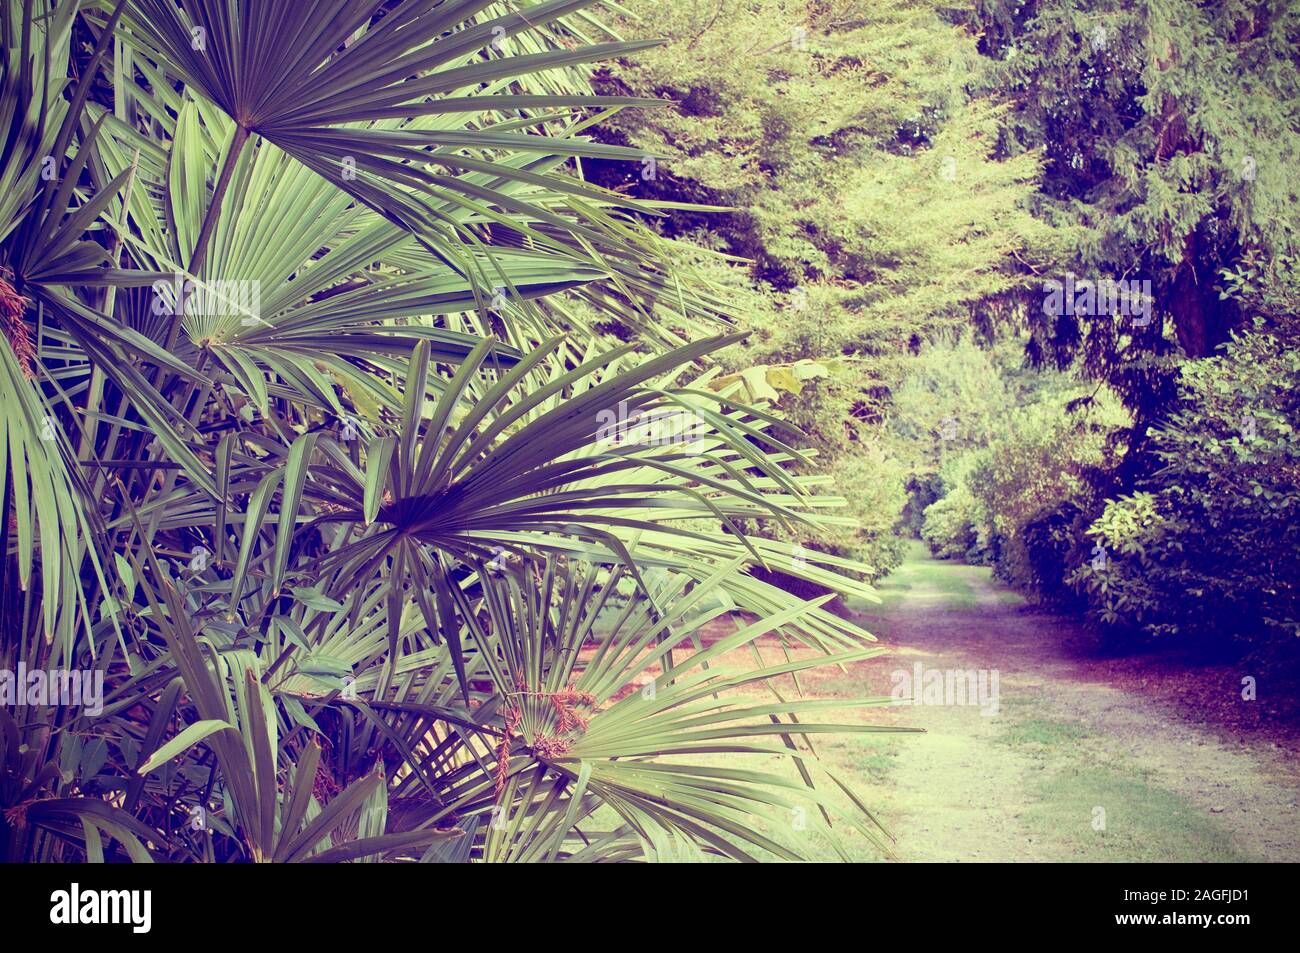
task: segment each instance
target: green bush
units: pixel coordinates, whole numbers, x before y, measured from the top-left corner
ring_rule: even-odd
[[[922,538],[930,547],[934,555],[944,558],[972,558],[978,546],[978,533],[975,516],[978,510],[978,504],[966,486],[962,485],[927,508],[921,532]]]
[[[959,457],[938,477],[940,484],[947,492],[925,508],[920,534],[935,555],[944,558],[955,558],[984,563],[988,557],[988,517],[981,504],[972,493],[967,481],[972,468],[982,456],[982,451],[972,451]]]
[[[848,499],[848,511],[860,524],[844,542],[844,554],[871,567],[873,579],[884,575],[902,562],[907,544],[898,530],[907,496],[905,485],[906,469],[902,462],[886,454],[878,445],[866,444],[839,459],[832,471],[833,486]]]
[[[1086,522],[1078,523],[1084,510],[1096,514],[1089,473],[1107,458],[1109,436],[1129,419],[1108,389],[1085,390],[1067,374],[1024,367],[1024,339],[1013,335],[981,347],[969,336],[936,341],[907,363],[908,377],[894,389],[891,428],[901,446],[910,448],[912,509],[921,511],[919,534],[936,556],[992,564],[1001,576],[1029,596],[1056,603],[1078,597],[1063,578],[1075,564],[1071,555],[1085,539]]]
[[[1103,388],[1077,408],[1074,400],[1046,399],[1010,412],[997,436],[976,457],[964,481],[984,522],[976,527],[979,543],[988,550],[997,575],[1028,596],[1042,599],[1059,587],[1060,555],[1072,548],[1068,539],[1042,536],[1042,521],[1067,504],[1085,509],[1093,487],[1089,474],[1107,461],[1109,436],[1128,421],[1115,396]],[[1067,525],[1057,518],[1056,533]]]
[[[1293,423],[1300,408],[1300,354],[1271,334],[1251,332],[1234,339],[1223,356],[1188,363],[1181,370],[1182,407],[1152,435],[1153,452],[1163,466],[1142,487],[1109,502],[1088,531],[1099,549],[1096,556],[1074,570],[1070,580],[1087,595],[1096,616],[1106,625],[1144,629],[1147,633],[1214,637],[1300,634],[1300,519],[1300,443]]]
[[[906,468],[900,461],[888,455],[876,441],[854,445],[831,462],[823,479],[843,497],[844,511],[828,518],[816,529],[768,519],[758,529],[760,535],[787,542],[790,546],[850,559],[865,564],[865,576],[871,580],[880,578],[902,562],[907,542],[898,530],[907,496],[905,486]],[[774,574],[765,577],[797,593],[809,596],[831,591],[822,587],[803,585],[796,580]],[[862,573],[863,566],[854,569]]]
[[[1096,509],[1095,493],[1091,491],[1079,497],[1062,500],[1044,509],[1026,522],[1020,535],[1027,573],[1025,589],[1039,602],[1060,610],[1083,612],[1087,604],[1069,580],[1074,569],[1089,557],[1089,549],[1093,544],[1086,531]]]
[[[927,538],[924,527],[926,509],[965,483],[975,458],[971,454],[989,445],[1007,432],[1014,409],[1049,402],[1057,410],[1079,391],[1077,383],[1063,373],[1027,368],[1024,361],[1025,338],[1012,334],[982,343],[972,333],[941,336],[900,365],[898,382],[891,387],[889,429],[898,455],[910,464],[909,489],[911,496],[905,515],[910,529],[952,555],[975,556],[949,538],[949,530],[962,534],[956,525],[949,526],[954,505],[964,512],[971,508],[961,498],[938,505]],[[978,548],[983,553],[989,541],[985,537]]]

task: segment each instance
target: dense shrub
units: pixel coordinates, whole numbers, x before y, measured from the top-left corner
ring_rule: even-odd
[[[852,559],[866,565],[866,578],[876,580],[901,563],[906,549],[906,540],[898,528],[907,496],[904,481],[906,470],[902,463],[889,455],[876,443],[863,443],[836,458],[825,479],[845,501],[843,515],[828,516],[820,527],[814,528],[765,519],[759,528],[759,534],[787,542],[790,546]],[[806,584],[776,572],[769,575],[757,574],[798,594],[809,596],[818,595],[831,590]]]
[[[905,485],[906,469],[900,461],[887,455],[878,445],[867,444],[841,458],[832,472],[834,488],[848,499],[848,511],[860,523],[844,541],[844,554],[871,566],[873,579],[884,575],[902,562],[906,547],[906,542],[898,530],[907,496]]]
[[[1138,627],[1152,634],[1257,637],[1263,634],[1300,635],[1300,486],[1300,443],[1294,425],[1300,405],[1300,354],[1270,334],[1251,332],[1233,340],[1223,356],[1185,364],[1181,371],[1182,407],[1152,434],[1153,452],[1164,466],[1138,490],[1110,501],[1088,531],[1100,552],[1073,572],[1071,581],[1087,594],[1097,618],[1111,626]]]
[[[1127,419],[1113,396],[1103,388],[1085,403],[1066,399],[1075,393],[1069,390],[1004,413],[987,445],[946,466],[944,479],[950,487],[944,497],[926,509],[922,535],[935,554],[991,563],[999,576],[1027,595],[1054,601],[1064,595],[1064,558],[1076,549],[1083,527],[1075,525],[1092,492],[1091,471],[1107,461],[1109,437]]]
[[[1069,580],[1074,569],[1089,557],[1089,548],[1093,544],[1086,531],[1096,510],[1095,493],[1090,491],[1079,497],[1066,499],[1044,509],[1026,522],[1020,535],[1020,543],[1024,552],[1025,588],[1038,601],[1060,610],[1080,612],[1086,608],[1086,602]]]
[[[921,533],[922,539],[928,543],[934,555],[944,558],[965,558],[978,561],[979,536],[977,525],[978,505],[967,486],[962,483],[950,493],[926,508]]]
[[[965,559],[972,562],[983,562],[988,560],[988,517],[981,504],[972,493],[968,481],[971,470],[983,455],[983,451],[977,450],[963,454],[950,464],[936,478],[944,494],[925,508],[920,534],[935,555],[944,558]]]
[[[1065,373],[1027,367],[1024,356],[1026,339],[1017,333],[942,335],[906,362],[900,379],[891,389],[890,430],[895,439],[895,453],[910,463],[909,488],[913,495],[909,506],[918,515],[914,530],[921,532],[924,510],[963,483],[973,463],[972,453],[990,445],[1008,432],[1016,409],[1047,403],[1057,412],[1081,392],[1078,383]],[[946,504],[937,513],[945,513],[952,504]]]

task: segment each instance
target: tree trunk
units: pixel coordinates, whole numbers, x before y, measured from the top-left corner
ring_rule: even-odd
[[[1184,257],[1170,292],[1169,308],[1174,318],[1178,341],[1189,359],[1209,356],[1217,346],[1227,339],[1230,322],[1226,302],[1220,301],[1213,285],[1213,275],[1205,273],[1201,266],[1199,235],[1194,231],[1186,240]]]

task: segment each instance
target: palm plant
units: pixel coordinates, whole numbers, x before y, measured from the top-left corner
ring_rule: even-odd
[[[852,662],[876,653],[866,632],[747,573],[749,566],[777,568],[840,592],[871,596],[852,563],[812,552],[810,562],[740,528],[762,519],[829,525],[837,505],[781,420],[717,384],[708,356],[736,338],[724,304],[644,222],[672,210],[585,184],[582,158],[642,159],[583,134],[610,111],[656,103],[592,95],[586,64],[632,53],[642,44],[609,41],[583,0],[550,0],[521,7],[488,0],[271,0],[89,3],[4,0],[0,169],[0,493],[2,669],[98,671],[106,687],[101,711],[43,702],[0,708],[0,859],[226,861],[647,859],[689,851],[733,857],[801,855],[763,830],[805,802],[885,846],[863,803],[818,785],[813,735],[868,727],[799,719],[834,706],[779,688],[814,666]],[[611,440],[607,420],[640,422],[669,416],[693,422],[689,441]],[[718,764],[715,754],[786,758],[790,774]],[[759,644],[785,650],[774,665]]]

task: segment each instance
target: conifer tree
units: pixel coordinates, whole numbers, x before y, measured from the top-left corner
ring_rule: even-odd
[[[994,62],[991,88],[1009,92],[1016,106],[1003,146],[1004,156],[1041,150],[1046,164],[1036,212],[1058,228],[1067,248],[1060,269],[1091,280],[1127,277],[1151,280],[1155,318],[1144,326],[1094,315],[1046,314],[1032,296],[1025,300],[1036,325],[1035,356],[1065,364],[1082,355],[1087,369],[1112,381],[1135,409],[1153,415],[1174,396],[1175,352],[1194,358],[1210,355],[1245,318],[1237,296],[1223,293],[1223,272],[1253,261],[1273,265],[1295,251],[1300,81],[1295,51],[1300,47],[1300,6],[1287,0],[1156,0],[1140,3],[1111,0],[980,0],[975,11],[981,51]]]

